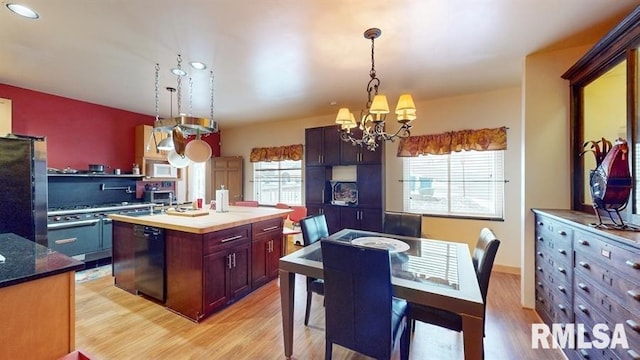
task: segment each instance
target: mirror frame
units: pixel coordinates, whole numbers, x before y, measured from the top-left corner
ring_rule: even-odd
[[[634,215],[636,193],[635,180],[636,166],[640,166],[640,160],[634,157],[639,136],[635,133],[639,127],[638,108],[638,49],[640,45],[640,6],[637,7],[615,27],[599,41],[580,59],[562,75],[563,79],[569,80],[570,94],[570,129],[571,156],[570,160],[571,172],[571,198],[573,210],[594,213],[593,206],[584,203],[582,199],[588,198],[590,194],[584,194],[584,173],[583,162],[579,160],[579,155],[583,150],[584,141],[593,139],[583,139],[584,125],[583,121],[584,87],[623,61],[627,59],[627,79],[626,83],[627,103],[626,115],[627,119],[627,140],[629,147],[631,173],[634,178],[634,185],[627,206],[621,213],[625,221],[635,224],[640,224],[640,212]]]

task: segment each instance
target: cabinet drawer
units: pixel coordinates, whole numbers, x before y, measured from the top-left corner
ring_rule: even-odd
[[[623,275],[633,278],[640,276],[640,254],[637,252],[633,252],[611,244],[596,235],[580,231],[576,231],[574,238],[575,241],[574,248],[577,254],[579,253],[601,262],[608,268],[614,268]]]
[[[218,250],[224,246],[234,246],[242,242],[250,241],[251,229],[251,225],[245,225],[209,233],[204,235],[204,256]]]
[[[283,218],[275,218],[271,219],[262,221],[252,224],[252,238],[254,239],[259,236],[265,234],[282,233],[282,226]]]
[[[540,242],[545,243],[547,247],[554,249],[563,249],[570,253],[572,248],[573,228],[560,222],[545,217],[537,216],[536,219],[536,241],[537,239],[539,244]]]

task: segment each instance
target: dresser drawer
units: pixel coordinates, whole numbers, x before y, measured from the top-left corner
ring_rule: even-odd
[[[581,231],[576,231],[574,235],[575,242],[574,247],[576,254],[582,254],[603,263],[605,267],[614,269],[624,275],[634,278],[640,278],[640,255],[638,249],[634,252],[609,243],[596,235]]]
[[[204,243],[204,255],[207,255],[224,247],[230,246],[234,246],[240,243],[250,241],[251,225],[249,224],[205,234]]]
[[[589,348],[577,349],[576,348],[575,353],[568,354],[570,359],[607,360],[619,360],[619,357],[612,352],[609,348],[602,349],[598,349],[594,347]],[[578,333],[578,328],[576,328],[576,337],[583,339],[584,342],[593,343],[594,340],[598,341],[596,337],[593,334],[593,330],[589,327],[585,326],[583,333],[581,334]]]
[[[283,219],[279,217],[277,218],[271,219],[258,222],[252,224],[252,238],[254,239],[260,235],[277,233],[280,234],[282,233],[282,229]]]
[[[617,271],[613,271],[605,267],[603,263],[594,260],[585,256],[580,253],[576,253],[576,271],[574,275],[576,278],[581,277],[585,280],[593,282],[596,285],[604,288],[606,292],[612,296],[617,298],[621,303],[632,311],[640,313],[640,285],[630,280],[629,276],[624,276]],[[580,285],[576,281],[576,286]],[[580,292],[580,289],[575,290]]]
[[[545,243],[545,246],[552,249],[563,249],[570,254],[573,244],[572,246],[573,233],[574,231],[572,227],[555,220],[546,217],[536,216],[536,239],[538,243]]]

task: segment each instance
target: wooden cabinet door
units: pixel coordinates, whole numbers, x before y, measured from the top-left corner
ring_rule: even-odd
[[[359,164],[382,164],[382,159],[384,152],[384,141],[375,151],[371,151],[364,147],[359,150],[361,151]]]
[[[232,205],[235,201],[240,201],[244,199],[243,192],[243,158],[238,156],[232,157],[215,157],[211,159],[211,174],[212,178],[211,185],[211,198],[215,200],[215,190],[219,190],[224,184],[224,188],[229,190],[229,201]]]
[[[309,204],[322,204],[329,200],[329,193],[327,187],[327,179],[330,178],[330,170],[324,167],[307,167],[305,171],[305,201]]]
[[[204,294],[203,294],[205,306],[204,313],[209,315],[216,310],[225,306],[229,300],[227,293],[227,275],[231,261],[230,255],[227,250],[221,250],[205,256],[203,264],[204,268]]]
[[[340,146],[342,141],[338,130],[340,126],[331,126],[323,128],[323,165],[326,166],[340,165]]]
[[[251,256],[252,266],[252,288],[255,289],[267,283],[270,271],[269,266],[269,260],[270,256],[269,251],[271,246],[269,237],[261,236],[258,238],[254,238],[251,246],[252,250]]]
[[[166,153],[157,150],[156,144],[170,135],[167,133],[153,132],[153,126],[145,125],[138,125],[135,129],[135,158],[143,158],[159,160],[166,160]],[[153,139],[155,134],[155,140]]]
[[[341,229],[347,228],[354,229],[360,229],[359,208],[345,207],[340,209],[339,208],[340,214],[340,225]]]
[[[251,245],[248,241],[247,243],[234,247],[230,253],[232,266],[228,274],[229,276],[227,280],[229,286],[227,294],[230,301],[233,301],[249,293],[251,289]]]
[[[383,192],[382,183],[382,176],[381,165],[358,165],[357,170],[358,202],[358,207],[382,208],[382,196]]]
[[[135,245],[133,228],[133,224],[126,223],[118,221],[113,221],[113,245],[112,256],[114,284],[118,287],[131,293],[136,293],[135,288]]]
[[[360,217],[360,229],[363,230],[370,231],[381,232],[383,228],[382,223],[382,209],[366,209],[364,208],[359,210],[360,212],[359,219]]]
[[[305,130],[305,166],[322,166],[323,144],[323,128],[309,128]]]
[[[341,141],[340,148],[340,161],[341,165],[354,165],[358,164],[358,162],[362,148],[360,145],[355,145],[350,142]],[[355,128],[351,130],[352,136],[356,138],[361,138],[362,134],[362,130]]]
[[[283,247],[282,235],[278,236],[271,236],[271,249],[268,254],[269,258],[268,261],[269,279],[271,280],[277,278],[279,274],[279,260],[282,255],[284,250]]]

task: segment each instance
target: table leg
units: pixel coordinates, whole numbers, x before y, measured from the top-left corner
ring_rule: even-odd
[[[293,343],[293,333],[294,311],[294,307],[295,273],[291,273],[280,269],[280,285],[281,299],[282,321],[284,344],[284,353],[286,358],[290,359],[292,355]]]
[[[483,320],[477,317],[461,314],[463,331],[464,351],[464,356],[465,360],[480,360],[484,359],[483,337],[484,337]]]

